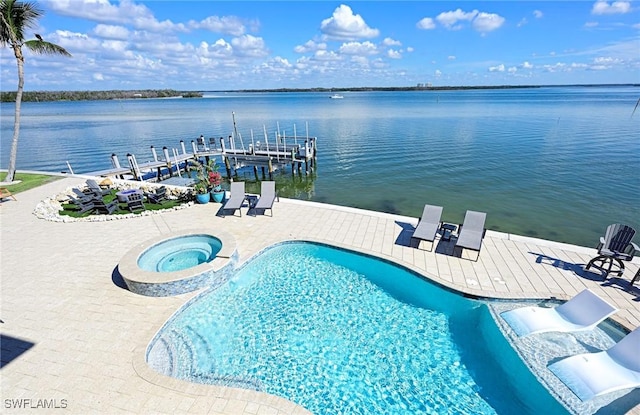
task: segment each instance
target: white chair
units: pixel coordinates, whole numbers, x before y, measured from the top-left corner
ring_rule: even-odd
[[[550,370],[583,401],[612,392],[627,389],[640,388],[640,328],[636,328],[608,350],[594,353],[585,353],[572,356],[549,365]]]
[[[501,313],[501,317],[505,320],[518,336],[525,336],[530,334],[554,331],[565,332],[588,330],[595,328],[598,324],[617,311],[615,307],[588,289],[586,289],[556,308],[547,308],[531,306],[519,308]]]

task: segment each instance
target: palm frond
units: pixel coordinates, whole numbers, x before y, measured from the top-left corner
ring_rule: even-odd
[[[24,42],[24,46],[33,52],[39,54],[57,54],[67,56],[72,56],[67,50],[60,46],[46,41],[36,40],[29,40]]]
[[[15,0],[0,0],[0,14],[3,16],[0,20],[1,25],[0,36],[0,45],[12,44],[16,40],[21,43],[24,39],[24,29],[37,27],[37,21],[44,13],[35,2],[19,2]]]

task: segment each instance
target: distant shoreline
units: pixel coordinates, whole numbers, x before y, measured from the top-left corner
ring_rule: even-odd
[[[351,92],[426,91],[473,90],[522,89],[573,87],[595,88],[600,87],[640,87],[640,84],[569,84],[567,85],[504,85],[482,86],[420,86],[398,87],[349,87],[339,88],[335,87],[327,88],[322,87],[310,88],[243,89],[227,90],[180,91],[168,89],[152,90],[120,90],[98,91],[24,91],[22,102],[81,101],[129,99],[166,98],[202,98],[204,92],[227,93],[325,93]],[[16,91],[0,92],[0,102],[15,102]]]

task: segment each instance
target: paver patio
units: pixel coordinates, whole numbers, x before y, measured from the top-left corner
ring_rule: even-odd
[[[197,413],[224,414],[304,414],[306,410],[281,398],[261,393],[217,386],[194,385],[153,373],[144,362],[144,349],[155,333],[178,308],[197,293],[157,298],[137,295],[121,287],[115,272],[118,262],[133,245],[163,234],[190,228],[222,229],[236,238],[241,263],[269,245],[286,240],[307,240],[323,242],[389,259],[417,271],[439,283],[463,292],[484,297],[517,298],[569,298],[587,287],[620,308],[614,320],[629,328],[640,326],[640,287],[629,288],[628,282],[640,265],[637,257],[622,277],[602,281],[581,270],[596,250],[488,231],[477,263],[449,255],[450,246],[441,243],[432,253],[409,246],[411,231],[418,219],[349,208],[285,199],[275,203],[272,216],[243,216],[215,216],[221,204],[211,203],[155,215],[101,222],[58,223],[39,219],[33,214],[34,207],[44,198],[58,193],[71,186],[83,183],[84,179],[70,177],[19,194],[18,199],[2,202],[0,207],[1,323],[3,361],[11,360],[0,369],[2,408],[5,413],[22,412],[8,407],[18,403],[29,406],[46,405],[55,413]]]

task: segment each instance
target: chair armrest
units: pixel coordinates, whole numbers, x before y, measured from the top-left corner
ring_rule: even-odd
[[[628,245],[626,250],[629,255],[634,256],[635,254],[635,252],[640,252],[640,247],[636,244],[634,242],[630,242],[630,244]]]

